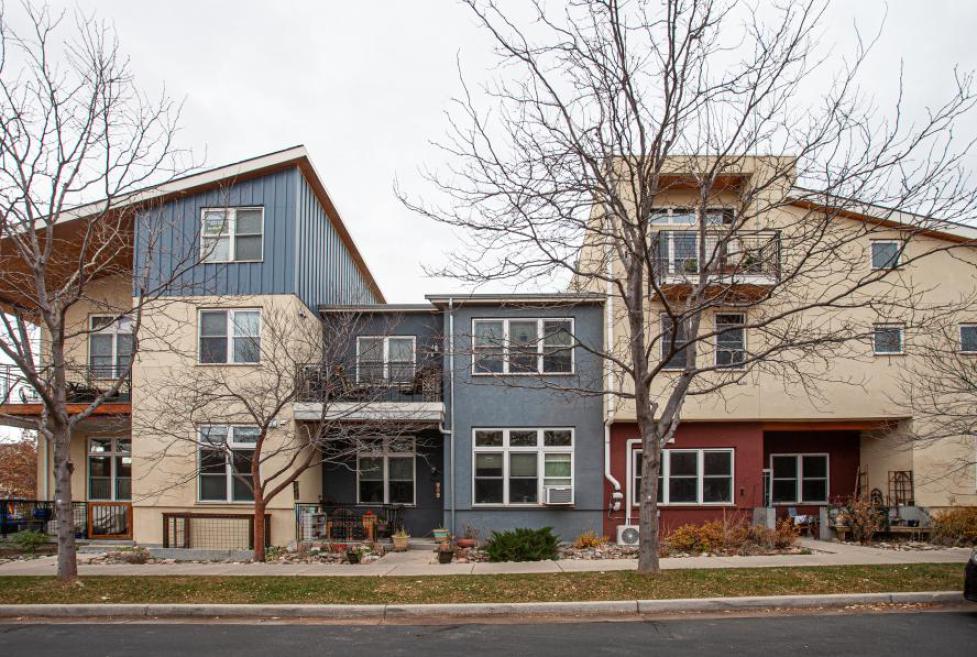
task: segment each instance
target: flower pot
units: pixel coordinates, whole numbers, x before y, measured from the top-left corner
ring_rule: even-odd
[[[456,540],[457,546],[461,548],[468,549],[476,547],[476,540],[473,538],[460,538]]]
[[[449,531],[443,527],[438,529],[434,529],[433,532],[434,540],[440,543],[448,540],[449,536]]]
[[[451,562],[455,553],[451,550],[438,550],[438,560],[440,564],[447,564]]]
[[[359,564],[361,560],[361,553],[357,550],[353,549],[349,549],[346,553],[347,560],[351,564]]]
[[[409,536],[401,536],[393,535],[392,539],[394,551],[400,552],[407,551],[409,546]]]

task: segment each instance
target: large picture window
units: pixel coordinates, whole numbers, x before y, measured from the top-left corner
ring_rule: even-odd
[[[91,316],[90,321],[89,346],[89,367],[92,377],[106,379],[117,378],[128,369],[132,356],[133,341],[132,328],[132,320],[128,317],[104,316]]]
[[[198,496],[200,501],[213,502],[249,502],[254,500],[251,478],[251,466],[259,431],[258,427],[248,426],[205,426],[198,429]]]
[[[573,466],[574,432],[571,428],[523,429],[493,429],[474,429],[473,436],[473,503],[477,505],[537,505],[545,502],[547,487],[573,489]]]
[[[359,336],[357,340],[357,383],[391,384],[408,383],[414,381],[416,357],[416,336]]]
[[[131,485],[132,469],[131,440],[127,438],[91,438],[88,442],[88,500],[127,501],[131,499]]]
[[[260,359],[260,311],[256,309],[233,309],[229,310],[201,310],[199,316],[199,363],[218,364],[222,363],[237,364],[258,363]]]
[[[416,458],[416,449],[414,437],[402,438],[380,438],[363,440],[357,455],[357,503],[362,504],[390,504],[411,505],[415,504]]]
[[[236,208],[206,208],[202,210],[201,260],[206,263],[257,262],[263,260],[263,233],[264,211],[262,207],[240,207]]]
[[[771,499],[774,504],[824,504],[828,503],[829,479],[828,454],[771,454],[770,459],[771,483]]]
[[[734,449],[663,449],[659,478],[658,500],[660,504],[685,504],[704,505],[733,503],[734,460]],[[634,506],[640,505],[639,493],[642,479],[642,450],[634,450],[632,457],[632,486],[631,499]]]
[[[568,374],[574,371],[573,344],[573,318],[537,319],[514,318],[509,319],[475,319],[472,324],[473,358],[473,373],[478,374]]]

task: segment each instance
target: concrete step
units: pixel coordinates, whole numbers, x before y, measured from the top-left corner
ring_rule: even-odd
[[[135,542],[131,540],[77,540],[77,553],[84,554],[101,553],[122,548],[135,546]]]

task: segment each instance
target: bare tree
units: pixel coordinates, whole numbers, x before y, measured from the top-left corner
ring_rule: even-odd
[[[953,129],[976,102],[970,74],[958,74],[945,102],[935,102],[921,121],[907,123],[900,103],[883,113],[857,86],[869,49],[859,36],[857,49],[833,71],[830,85],[816,85],[816,74],[835,60],[821,45],[825,4],[811,1],[757,8],[753,3],[676,0],[653,3],[620,0],[572,1],[559,10],[536,1],[524,21],[492,0],[464,0],[495,45],[500,73],[492,83],[475,90],[462,79],[463,93],[449,113],[449,136],[440,144],[452,165],[427,175],[440,200],[423,202],[402,196],[409,207],[466,235],[466,243],[439,273],[472,284],[557,285],[606,294],[615,335],[599,353],[607,367],[606,393],[612,404],[633,403],[642,444],[639,571],[658,571],[658,478],[662,448],[676,433],[686,401],[693,396],[722,396],[727,387],[762,371],[811,397],[832,378],[831,363],[839,356],[858,358],[875,322],[915,315],[928,291],[900,273],[939,253],[971,245],[959,242],[916,243],[926,231],[953,229],[948,222],[971,219],[977,198],[962,166],[971,144],[953,139]],[[899,267],[868,267],[868,237],[895,234]],[[727,351],[720,344],[730,330],[750,332],[749,345]],[[736,314],[735,326],[708,320],[718,313]]]
[[[401,373],[357,372],[356,336],[364,332],[365,318],[355,312],[330,314],[323,322],[291,306],[265,306],[260,315],[260,337],[243,341],[233,347],[250,353],[246,360],[257,364],[245,371],[235,367],[186,367],[186,361],[193,362],[197,353],[180,353],[181,363],[159,377],[160,384],[145,398],[136,425],[139,434],[158,443],[160,449],[147,460],[163,468],[170,457],[178,463],[175,471],[162,478],[166,489],[147,492],[152,496],[192,483],[212,466],[222,471],[229,464],[235,478],[248,492],[254,503],[254,560],[264,562],[266,537],[265,512],[270,502],[288,488],[307,470],[327,464],[349,464],[363,448],[362,442],[379,437],[394,438],[414,433],[422,427],[410,413],[378,414],[375,403],[385,401],[398,386],[440,386],[440,376],[432,363],[410,364]],[[397,325],[392,316],[383,328],[371,323],[369,335],[383,335]],[[293,420],[295,404],[304,404],[311,409]],[[236,434],[229,437],[227,427],[233,427]],[[197,467],[187,468],[187,463],[198,463]]]
[[[71,321],[72,313],[101,312],[119,321],[131,322],[133,336],[138,336],[144,306],[159,295],[173,278],[152,276],[159,250],[153,248],[160,233],[154,219],[141,215],[152,208],[138,202],[140,188],[172,179],[184,170],[180,164],[186,156],[172,144],[179,108],[164,94],[153,100],[139,90],[111,27],[93,16],[54,14],[47,7],[25,4],[17,17],[28,27],[16,30],[6,9],[0,9],[0,289],[4,312],[1,351],[17,370],[18,386],[9,386],[6,392],[30,386],[43,410],[35,424],[39,437],[53,445],[59,579],[70,580],[77,576],[72,503],[70,441],[76,427],[109,400],[117,399],[130,377],[131,357],[98,374],[99,382],[81,404],[72,405],[72,387],[90,381],[92,373],[83,355],[71,348],[84,342],[92,327]],[[114,302],[96,288],[113,279],[128,289],[124,301]],[[137,231],[149,255],[134,267],[134,249]],[[195,262],[195,254],[175,258],[174,276]],[[131,353],[139,352],[139,339],[133,338]]]

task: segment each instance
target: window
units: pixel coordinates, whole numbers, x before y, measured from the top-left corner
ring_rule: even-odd
[[[656,225],[668,225],[689,226],[697,224],[697,210],[688,208],[659,208],[652,211],[650,223]],[[734,217],[733,209],[714,208],[705,210],[705,224],[710,225],[716,225],[731,224]]]
[[[873,350],[876,355],[881,355],[902,354],[904,349],[903,340],[903,328],[901,325],[889,324],[881,324],[874,327],[873,340]]]
[[[545,492],[548,487],[573,487],[573,430],[568,428],[547,429],[476,429],[473,433],[473,503],[477,505],[539,505],[545,500]]]
[[[131,483],[132,471],[131,440],[127,438],[91,438],[88,443],[88,500],[122,501],[131,499]]]
[[[249,502],[254,500],[251,476],[251,466],[259,431],[258,427],[244,426],[207,426],[199,428],[198,457],[198,494],[200,501],[213,502]]]
[[[416,339],[414,336],[399,336],[383,337],[363,336],[357,338],[357,383],[409,383],[414,380]]]
[[[532,319],[515,318],[511,319],[473,319],[473,374],[526,374],[530,373],[553,374],[571,374],[574,368],[573,351],[573,319]]]
[[[238,208],[206,208],[202,210],[202,224],[201,257],[204,263],[244,262],[257,262],[263,260],[263,229],[264,209],[260,207],[242,207]]]
[[[199,363],[258,363],[260,359],[260,311],[255,309],[236,310],[200,310],[199,324],[200,328],[199,355]]]
[[[677,325],[678,331],[674,332],[675,323],[669,315],[661,314],[661,358],[664,362],[663,369],[680,370],[686,367],[686,350],[695,347],[689,346],[681,346],[687,342],[687,323],[680,319]],[[675,343],[673,352],[673,331]]]
[[[964,353],[977,353],[977,324],[965,324],[960,326],[960,351]]]
[[[771,496],[773,504],[792,504],[796,503],[819,504],[827,504],[829,485],[827,454],[771,454],[770,459],[772,490]]]
[[[93,377],[109,379],[116,378],[127,370],[132,356],[133,339],[132,332],[132,321],[129,317],[101,316],[91,316],[90,321],[89,348],[89,369]]]
[[[405,438],[382,438],[363,440],[357,455],[357,503],[362,504],[390,504],[413,505],[415,501],[415,458],[416,450],[414,437]]]
[[[870,242],[871,254],[871,265],[872,269],[880,270],[887,269],[896,269],[899,265],[900,254],[902,246],[901,242],[894,240],[878,240]]]
[[[745,316],[741,314],[716,314],[716,366],[724,368],[736,368],[742,366],[745,360]]]
[[[658,500],[660,504],[691,504],[704,505],[733,503],[733,449],[667,449],[662,451],[662,462],[660,467]],[[637,507],[640,503],[639,494],[642,477],[642,449],[632,453],[632,481],[631,504]]]

